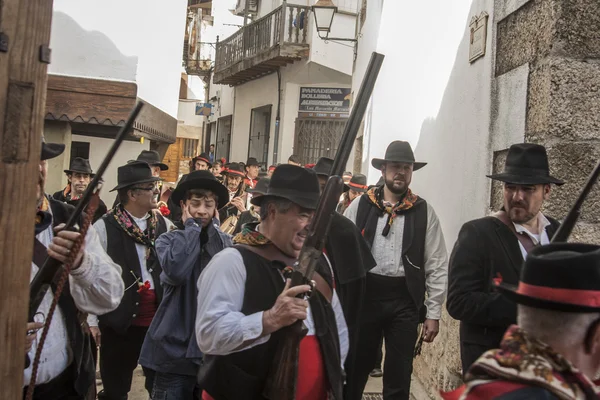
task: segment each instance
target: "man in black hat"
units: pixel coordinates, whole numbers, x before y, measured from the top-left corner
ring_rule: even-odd
[[[247,161],[245,166],[246,174],[244,181],[247,187],[254,188],[258,181],[258,177],[260,170],[260,165],[255,157],[250,157]]]
[[[72,205],[76,207],[84,193],[94,176],[93,172],[90,165],[89,160],[77,157],[71,161],[70,169],[64,171],[66,174],[68,181],[67,186],[61,191],[55,192],[52,197],[56,200]],[[93,222],[95,222],[107,212],[107,208],[104,202],[99,198],[99,204],[93,218]]]
[[[444,396],[448,399],[462,399],[471,400],[484,398],[513,400],[522,399],[597,399],[600,395],[600,388],[592,382],[600,368],[600,246],[576,243],[558,243],[534,248],[528,254],[522,269],[518,286],[505,283],[499,278],[489,285],[496,287],[511,302],[517,302],[518,326],[512,325],[504,335],[497,349],[487,351],[472,364],[465,377],[466,385]]]
[[[384,182],[383,186],[373,188],[353,201],[344,214],[356,223],[370,247],[377,264],[367,275],[367,288],[363,316],[359,329],[358,381],[362,391],[374,366],[383,333],[386,353],[384,364],[383,393],[386,400],[409,399],[414,350],[418,337],[418,324],[423,321],[422,338],[424,342],[432,342],[438,334],[442,308],[445,297],[447,277],[447,253],[441,227],[433,207],[409,188],[413,172],[425,166],[424,162],[416,162],[410,143],[403,141],[394,141],[388,146],[384,159],[373,158],[372,166],[381,171]],[[361,393],[353,393],[352,399],[360,399]]]
[[[231,237],[220,231],[217,216],[217,210],[228,202],[228,191],[209,171],[193,171],[182,179],[173,193],[171,199],[181,207],[184,229],[167,232],[156,240],[156,249],[162,269],[161,282],[165,295],[151,324],[142,347],[139,364],[155,372],[151,395],[153,399],[167,399],[193,400],[197,374],[202,358],[195,336],[194,326],[196,315],[198,292],[196,284],[201,273],[213,256],[225,248],[232,245]]]
[[[81,312],[101,314],[112,311],[117,307],[123,296],[124,285],[119,275],[121,270],[110,258],[102,248],[96,230],[89,226],[85,240],[71,270],[67,284],[61,294],[55,314],[49,328],[37,374],[34,399],[83,400],[95,387],[95,369],[89,337],[85,333],[80,320]],[[73,211],[73,207],[47,196],[44,191],[47,172],[47,160],[58,156],[64,151],[65,145],[52,143],[42,143],[42,147],[37,190],[37,204],[33,258],[31,266],[31,280],[35,277],[48,255],[62,262],[66,261],[73,245],[79,239],[80,233],[61,230]],[[44,317],[48,312],[54,297],[56,287],[53,283],[39,307],[34,322],[27,325],[29,347],[26,351],[30,361],[34,360],[35,352],[41,336]],[[24,394],[30,382],[33,364],[24,370]]]
[[[524,143],[512,145],[508,151],[504,172],[488,176],[503,183],[503,209],[496,214],[464,223],[460,231],[450,259],[447,309],[450,315],[461,322],[460,330],[461,358],[464,374],[475,360],[486,351],[498,346],[506,329],[516,322],[516,306],[493,290],[491,280],[500,274],[507,283],[517,284],[522,262],[531,248],[539,244],[548,244],[558,226],[558,222],[540,211],[551,190],[551,184],[562,185],[562,181],[550,176],[546,150],[542,145]]]
[[[349,180],[345,186],[349,189],[343,193],[340,203],[339,203],[336,211],[341,214],[343,214],[353,200],[366,192],[368,188],[367,183],[367,179],[365,175],[361,174],[354,174]]]
[[[191,166],[190,171],[208,170],[212,168],[212,163],[208,154],[204,153],[201,153],[201,154],[195,157],[191,160]]]
[[[255,223],[260,222],[260,207],[255,205],[251,205],[249,209],[241,213],[238,219],[237,224],[233,232],[233,236],[241,232],[243,226],[248,223]],[[252,198],[256,198],[264,195],[267,191],[270,179],[265,177],[258,180],[258,182],[254,188],[249,188],[245,190]]]
[[[158,152],[154,150],[143,150],[137,157],[136,161],[140,161],[145,162],[149,164],[152,170],[152,175],[156,177],[160,177],[160,172],[168,170],[168,166],[162,162],[161,158]]]
[[[224,183],[229,192],[229,201],[226,206],[219,209],[219,218],[223,228],[226,232],[231,233],[237,224],[237,220],[233,223],[227,223],[227,226],[231,226],[231,229],[225,227],[224,225],[228,218],[233,217],[237,218],[242,212],[246,211],[247,197],[244,180],[245,176],[244,168],[238,163],[231,163],[228,168],[221,173],[226,176],[225,177]]]
[[[163,291],[159,279],[162,269],[155,248],[155,240],[172,228],[172,222],[166,219],[156,210],[158,193],[157,182],[161,179],[154,176],[148,162],[135,161],[118,168],[118,184],[112,191],[118,191],[119,204],[94,224],[99,235],[102,246],[115,263],[122,267],[122,280],[126,288],[124,297],[117,309],[110,313],[100,316],[98,325],[101,333],[100,360],[100,368],[104,388],[97,397],[106,400],[117,400],[126,399],[131,386],[133,372],[137,365],[143,340],[162,298]],[[147,389],[152,387],[152,373],[147,373]],[[94,325],[93,321],[89,318],[90,327]]]
[[[205,354],[206,364],[201,369],[202,387],[213,399],[264,399],[263,393],[280,336],[277,331],[303,319],[309,333],[301,340],[295,400],[311,400],[328,398],[342,400],[343,371],[342,367],[347,351],[347,330],[340,304],[335,291],[330,268],[320,262],[313,278],[316,287],[309,301],[296,297],[310,289],[308,284],[290,288],[286,267],[294,264],[304,243],[320,195],[319,184],[314,172],[297,166],[282,165],[274,172],[266,195],[252,199],[252,203],[261,207],[261,223],[254,226],[247,225],[234,239],[235,247],[224,250],[215,256],[203,272],[198,282],[199,294],[196,327],[196,334],[200,348]]]

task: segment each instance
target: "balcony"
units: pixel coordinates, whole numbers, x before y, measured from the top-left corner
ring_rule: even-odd
[[[288,5],[285,1],[282,5],[263,17],[240,29],[233,35],[222,41],[217,43],[214,76],[213,80],[215,84],[224,84],[235,86],[274,72],[280,67],[309,56],[309,47],[307,36],[310,27],[309,18],[310,6]]]

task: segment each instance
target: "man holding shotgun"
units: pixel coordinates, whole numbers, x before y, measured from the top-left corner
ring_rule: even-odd
[[[96,231],[90,226],[83,244],[72,266],[68,281],[61,295],[42,350],[43,356],[39,364],[33,399],[71,400],[83,399],[95,383],[95,370],[89,338],[84,334],[80,320],[82,311],[100,315],[114,310],[120,303],[124,289],[123,282],[120,277],[121,268],[111,260],[101,247]],[[61,262],[66,262],[74,245],[81,235],[77,232],[61,230],[75,208],[46,196],[44,191],[47,169],[47,160],[59,156],[64,150],[64,144],[43,143],[42,148],[37,191],[38,201],[36,217],[34,250],[31,271],[32,279],[44,263],[48,255]],[[36,348],[42,333],[41,328],[49,310],[56,289],[55,284],[45,295],[35,317],[35,322],[27,323],[27,354],[30,360],[34,360]],[[24,372],[24,394],[30,381],[33,365],[29,365]]]

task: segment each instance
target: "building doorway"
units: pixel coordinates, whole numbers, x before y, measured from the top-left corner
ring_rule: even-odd
[[[232,115],[224,117],[218,119],[217,127],[217,131],[215,143],[215,158],[218,159],[225,158],[229,162],[230,147],[231,141],[232,119]]]
[[[270,136],[271,115],[272,105],[268,105],[262,107],[251,109],[251,117],[248,152],[248,157],[252,157],[256,158],[260,165],[262,170],[266,170],[268,161],[268,152]]]
[[[298,154],[303,163],[307,164],[312,163],[316,163],[319,158],[324,157],[334,158],[339,144],[341,140],[347,119],[296,118],[296,122],[294,146],[294,153]]]

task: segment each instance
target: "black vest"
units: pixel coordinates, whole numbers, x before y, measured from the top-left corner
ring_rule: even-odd
[[[420,311],[421,321],[426,311],[424,305],[425,293],[426,289],[425,282],[425,243],[428,222],[427,215],[427,204],[425,200],[419,197],[413,207],[403,212],[404,220],[404,228],[402,242],[402,258],[408,290],[415,304]],[[367,195],[362,195],[360,199],[356,220],[356,224],[365,238],[369,246],[372,247],[375,235],[381,235],[381,232],[369,228],[377,225],[377,220],[383,215],[383,211],[369,201]]]
[[[84,333],[79,317],[80,313],[70,293],[70,287],[69,282],[67,279],[60,297],[58,303],[64,317],[69,345],[73,355],[73,362],[71,370],[74,375],[72,378],[74,387],[78,394],[83,395],[87,394],[90,388],[95,382],[95,367],[92,355],[90,338]],[[62,223],[66,223],[74,209],[73,207],[53,199],[48,199],[52,213],[52,225],[56,226]],[[56,291],[56,282],[52,282],[51,287],[54,294]]]
[[[269,341],[261,345],[242,351],[223,356],[205,356],[205,365],[199,375],[201,387],[216,400],[264,400],[263,392],[277,348],[281,331],[271,334]],[[276,264],[242,247],[235,247],[241,253],[247,273],[242,313],[248,315],[270,309],[285,286]],[[322,352],[330,390],[335,400],[342,400],[343,372],[341,366],[340,346],[335,316],[332,306],[317,290],[310,300],[311,309],[320,346]],[[331,285],[331,273],[327,276],[324,265],[318,267],[323,270],[325,279]]]
[[[99,325],[107,326],[121,334],[125,334],[138,312],[140,297],[135,277],[141,278],[142,274],[135,241],[118,224],[113,215],[109,213],[102,217],[106,227],[107,241],[107,253],[115,263],[121,266],[125,290],[121,303],[115,310],[99,317]],[[160,275],[162,271],[155,249],[152,248],[146,265],[153,278],[157,307],[162,299],[163,291],[160,281]],[[157,231],[157,237],[166,232],[166,222],[162,216],[158,216]]]

